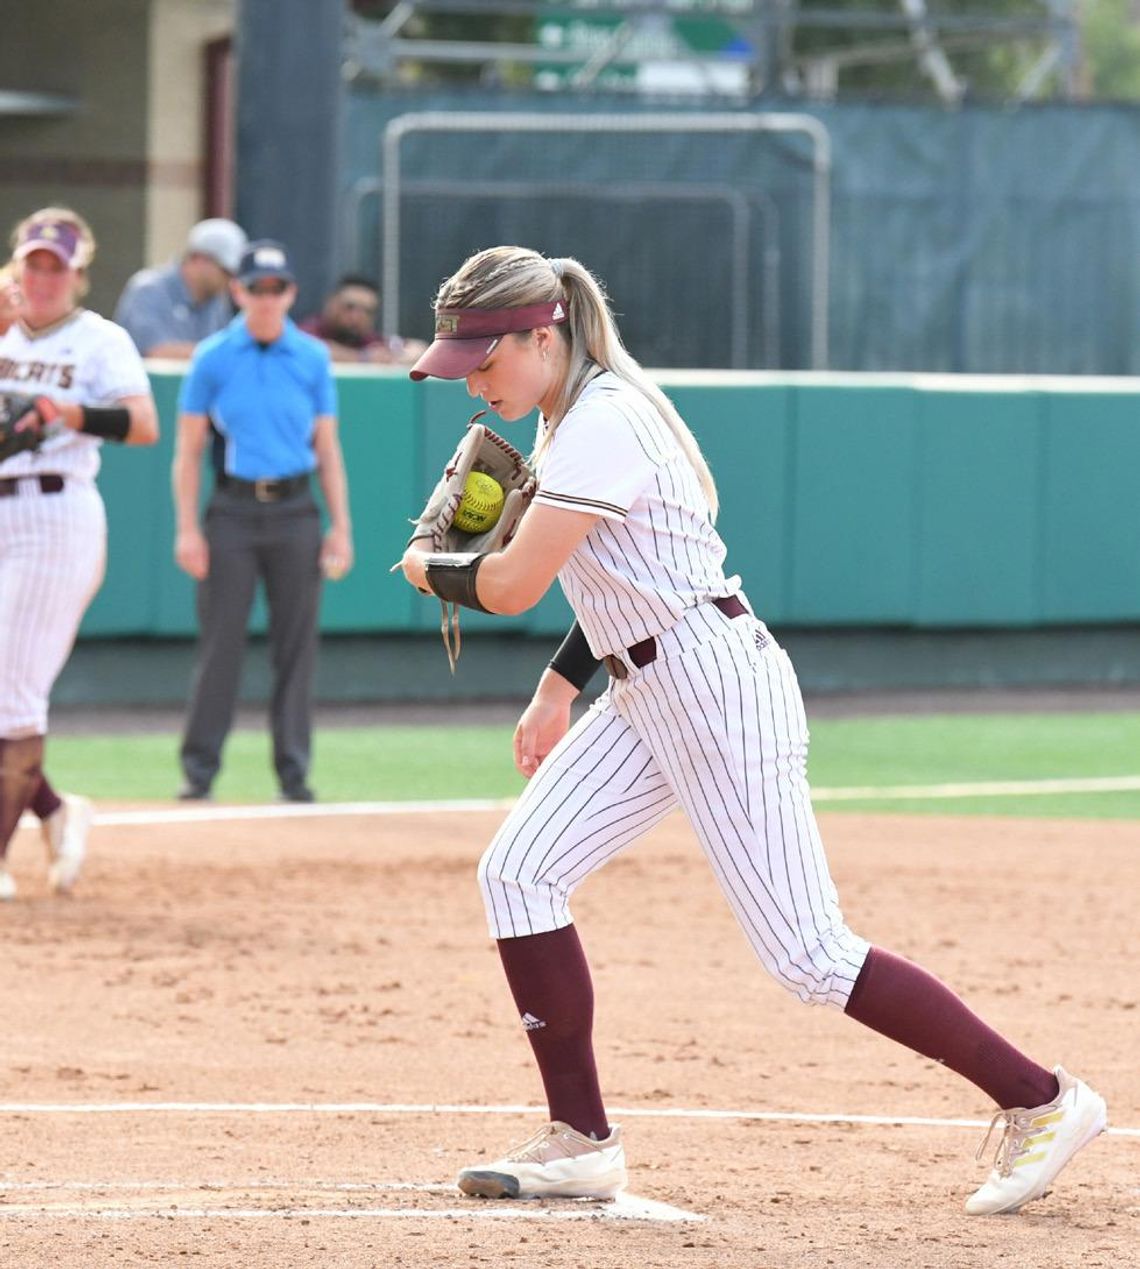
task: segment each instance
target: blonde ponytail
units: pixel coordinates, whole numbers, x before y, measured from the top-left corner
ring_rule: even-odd
[[[435,308],[512,308],[561,299],[567,303],[568,321],[555,327],[568,346],[568,369],[558,401],[547,420],[548,427],[535,450],[535,462],[542,457],[560,423],[598,368],[611,372],[641,394],[653,406],[672,431],[699,478],[715,521],[719,505],[715,482],[697,441],[672,403],[624,347],[603,288],[587,268],[574,258],[547,258],[525,247],[500,246],[475,254],[441,286],[435,300]]]
[[[719,501],[713,476],[694,436],[669,398],[649,377],[624,346],[605,293],[597,279],[575,258],[550,261],[560,279],[568,303],[570,360],[568,371],[555,415],[535,455],[536,459],[550,442],[558,423],[573,403],[598,366],[612,373],[640,393],[657,411],[670,428],[695,471],[707,498],[714,522],[719,508]]]

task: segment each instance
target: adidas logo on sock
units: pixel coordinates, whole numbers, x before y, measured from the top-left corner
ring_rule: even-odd
[[[525,1030],[532,1031],[544,1028],[546,1025],[545,1021],[540,1019],[527,1011],[521,1017],[522,1024]]]

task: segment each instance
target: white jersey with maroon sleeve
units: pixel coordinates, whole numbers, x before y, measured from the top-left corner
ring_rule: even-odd
[[[17,322],[0,338],[0,391],[22,393],[93,406],[110,406],[123,397],[150,394],[150,384],[141,359],[125,329],[90,311],[80,308],[51,328],[33,333]],[[100,439],[65,429],[47,437],[39,452],[19,454],[0,464],[0,477],[50,473],[93,481],[100,467]]]
[[[713,526],[709,503],[695,470],[666,421],[646,397],[608,371],[591,381],[561,421],[540,464],[537,503],[599,516],[597,523],[560,572],[559,580],[595,656],[617,652],[673,626],[688,609],[739,589],[739,577],[726,579],[722,568],[727,549]]]

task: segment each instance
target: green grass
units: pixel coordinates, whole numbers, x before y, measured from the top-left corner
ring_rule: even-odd
[[[812,725],[811,772],[813,782],[823,785],[910,784],[970,780],[1066,778],[1140,774],[1140,712],[1090,714],[968,714],[827,720]]]
[[[911,716],[818,721],[812,728],[811,775],[813,787],[876,786],[992,780],[1016,780],[1140,774],[1140,713]],[[496,798],[515,796],[524,783],[512,768],[510,726],[325,728],[316,734],[313,784],[324,801]],[[104,799],[139,800],[170,799],[179,783],[176,735],[124,734],[51,737],[47,768],[55,784]],[[825,810],[1140,818],[1140,792],[947,799],[820,803]],[[228,741],[223,772],[215,788],[219,800],[245,802],[267,801],[275,795],[267,736],[263,730],[237,730]]]
[[[813,786],[870,786],[1140,775],[1140,713],[1089,713],[907,716],[823,721],[812,726],[810,773]],[[1140,818],[1140,793],[1134,792],[1035,795],[821,804],[825,809],[880,810],[945,814],[986,814],[1063,817]]]
[[[514,771],[511,755],[511,727],[442,727],[392,726],[380,728],[349,727],[320,729],[315,736],[312,783],[323,801],[495,798],[515,796],[524,782]],[[107,799],[144,800],[172,798],[180,782],[177,735],[123,735],[49,737],[46,766],[54,784]],[[267,731],[238,729],[231,734],[226,747],[222,772],[213,789],[221,801],[254,802],[273,800],[277,787],[271,764]]]

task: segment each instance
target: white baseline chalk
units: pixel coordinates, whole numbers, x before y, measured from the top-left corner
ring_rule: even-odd
[[[397,1114],[420,1115],[460,1114],[489,1115],[544,1115],[547,1108],[537,1106],[416,1103],[333,1102],[327,1103],[284,1102],[140,1102],[30,1103],[0,1103],[0,1114],[25,1115],[148,1114],[260,1115],[283,1114]],[[859,1124],[875,1126],[910,1126],[987,1128],[990,1120],[847,1113],[699,1108],[638,1108],[614,1106],[608,1112],[614,1118],[652,1118],[704,1120],[738,1120],[811,1124]],[[1140,1127],[1112,1127],[1105,1130],[1109,1135],[1140,1137]]]
[[[94,824],[105,827],[143,827],[156,825],[210,823],[311,818],[359,817],[476,812],[506,812],[515,802],[509,799],[482,799],[350,802],[344,803],[227,805],[150,809],[127,811],[96,811]],[[1011,796],[1038,796],[1140,791],[1140,775],[1032,780],[958,782],[918,785],[814,787],[811,792],[813,803],[864,801],[962,799]],[[40,821],[26,813],[20,821],[21,827],[32,828]]]

